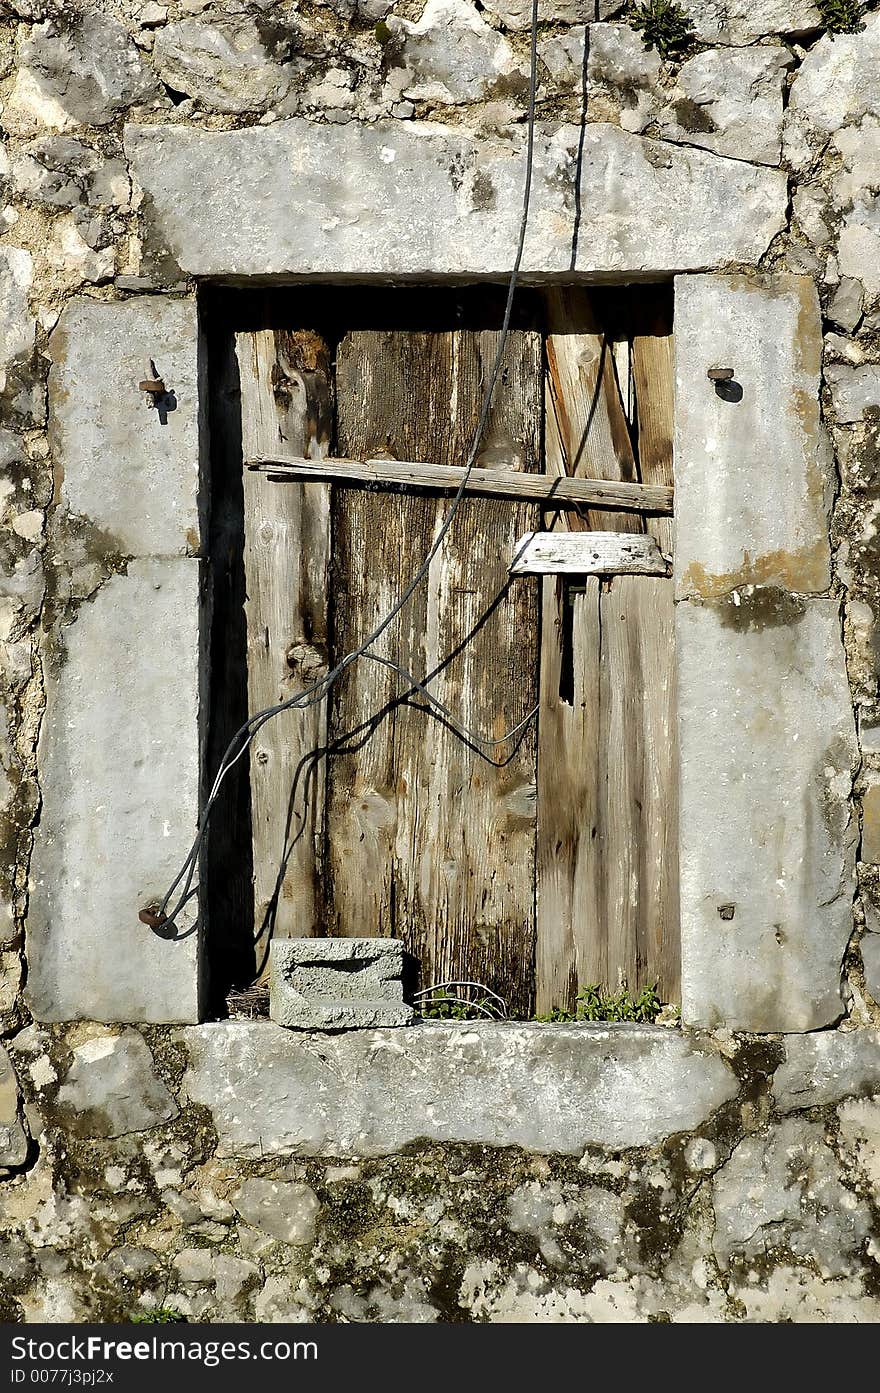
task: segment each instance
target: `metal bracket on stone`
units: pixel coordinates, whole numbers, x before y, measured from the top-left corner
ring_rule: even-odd
[[[331,1031],[370,1027],[403,1026],[413,1021],[414,1011],[403,999],[403,943],[398,939],[300,938],[274,941],[270,948],[270,1016],[277,1024],[294,1029]]]
[[[149,376],[139,382],[138,386],[141,391],[146,393],[151,399],[149,404],[152,408],[156,405],[156,398],[165,394],[166,388],[164,381],[159,375],[154,360],[148,360]]]
[[[154,360],[150,359],[148,363],[148,376],[138,382],[139,390],[147,395],[149,408],[157,410],[162,425],[167,424],[168,413],[177,409],[177,403],[174,390],[167,388],[163,379],[159,374]]]

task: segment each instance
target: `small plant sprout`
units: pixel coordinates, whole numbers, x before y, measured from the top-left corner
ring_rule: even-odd
[[[415,994],[412,1001],[415,1009],[423,1019],[455,1020],[490,1019],[508,1019],[507,1005],[503,998],[481,983],[469,981],[445,981],[431,986]]]
[[[628,16],[631,26],[641,32],[644,45],[649,49],[655,48],[664,61],[677,60],[687,52],[696,37],[689,15],[675,0],[646,0],[641,4],[632,5]],[[849,4],[854,0],[830,0],[830,3]]]
[[[824,29],[829,35],[859,32],[865,28],[863,17],[863,7],[859,0],[818,0],[818,8]]]
[[[662,1009],[662,1004],[656,990],[656,984],[646,987],[634,998],[625,988],[615,994],[606,992],[598,984],[588,984],[579,990],[573,1010],[556,1009],[549,1014],[538,1018],[543,1021],[562,1023],[569,1022],[622,1022],[653,1023]]]

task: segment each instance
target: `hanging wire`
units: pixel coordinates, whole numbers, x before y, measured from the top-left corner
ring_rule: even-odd
[[[301,819],[299,827],[292,839],[290,835],[300,781],[304,777],[302,805],[308,807],[319,763],[325,758],[356,752],[373,732],[380,721],[398,705],[409,705],[437,718],[483,760],[496,768],[503,768],[514,756],[518,743],[505,758],[497,759],[475,742],[479,741],[490,747],[500,746],[521,737],[538,710],[537,705],[518,723],[502,736],[491,738],[479,735],[458,724],[447,708],[401,665],[389,659],[368,653],[363,656],[391,669],[405,678],[410,685],[408,690],[391,699],[385,706],[344,733],[335,736],[331,744],[314,746],[301,757],[293,773],[284,832],[283,849],[272,894],[266,905],[262,921],[254,937],[255,945],[268,934],[262,957],[257,966],[257,976],[263,971],[267,960],[275,914],[291,858],[308,827],[305,819]],[[427,700],[425,707],[409,701],[414,690],[423,693]]]
[[[321,678],[291,698],[253,714],[233,735],[221,760],[198,824],[197,834],[186,857],[160,904],[151,910],[159,932],[164,938],[198,888],[192,884],[212,811],[227,776],[250,747],[263,725],[286,710],[307,708],[323,700],[347,668],[364,656],[397,666],[368,652],[408,603],[429,572],[432,561],[441,548],[462,502],[485,432],[509,334],[515,293],[519,280],[527,233],[533,176],[537,89],[538,0],[532,0],[526,156],[523,196],[516,251],[509,280],[499,340],[462,478],[430,549],[397,601],[363,642],[347,654]],[[441,710],[454,728],[458,723],[424,687],[406,674],[407,680]],[[494,740],[478,735],[473,744],[498,745],[511,736]],[[521,730],[536,714],[536,707],[513,731]],[[178,888],[182,887],[175,905],[168,910]]]

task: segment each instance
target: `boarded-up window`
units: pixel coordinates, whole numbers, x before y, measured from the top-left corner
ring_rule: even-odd
[[[659,555],[671,555],[671,518],[661,513],[564,503],[522,497],[511,476],[544,475],[671,486],[671,293],[664,286],[620,290],[535,292],[509,338],[477,464],[501,480],[492,496],[465,496],[421,586],[366,656],[347,668],[322,704],[284,714],[261,728],[250,757],[255,925],[262,946],[271,934],[396,935],[417,959],[422,986],[450,978],[485,983],[519,1016],[572,1006],[579,985],[656,984],[667,1001],[679,994],[672,590]],[[347,326],[339,299],[335,315],[288,319],[294,328],[245,331],[236,336],[244,459],[309,460],[320,478],[244,471],[248,707],[252,711],[294,695],[363,642],[403,592],[432,546],[449,508],[451,486],[441,491],[391,462],[422,462],[455,474],[467,458],[498,339],[497,319],[463,310],[468,298],[449,292],[446,311],[419,318],[419,296],[409,296],[410,316],[374,314]],[[534,531],[647,533],[659,546],[650,574],[510,574],[519,537]],[[384,461],[385,482],[370,487],[347,461]]]

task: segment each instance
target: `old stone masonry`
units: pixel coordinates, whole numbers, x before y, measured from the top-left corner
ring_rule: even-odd
[[[163,1311],[202,1321],[871,1322],[880,1320],[880,10],[872,0],[684,0],[678,29],[649,28],[618,0],[540,0],[534,189],[522,271],[528,285],[675,286],[675,617],[681,804],[679,824],[682,998],[663,1024],[444,1020],[326,1032],[258,1018],[212,1019],[204,989],[206,950],[191,901],[173,938],[151,932],[137,914],[165,891],[193,837],[206,768],[207,464],[208,295],[304,285],[502,283],[512,267],[522,198],[532,7],[519,0],[0,0],[0,1321],[125,1321]],[[735,418],[707,372],[730,362],[743,389]],[[377,997],[393,974],[371,967]]]

